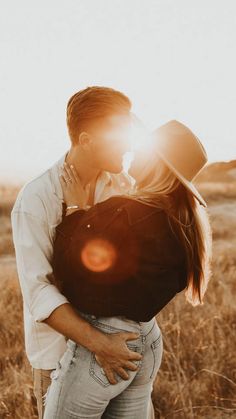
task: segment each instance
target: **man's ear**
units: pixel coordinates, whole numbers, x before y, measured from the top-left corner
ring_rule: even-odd
[[[84,131],[80,133],[78,140],[78,145],[79,145],[84,148],[87,149],[89,148],[92,141],[91,137],[90,136],[87,132]]]

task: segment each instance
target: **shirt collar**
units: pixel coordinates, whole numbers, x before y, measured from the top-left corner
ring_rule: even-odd
[[[59,178],[60,170],[64,163],[67,155],[70,151],[68,149],[56,162],[51,168],[52,180],[54,187],[54,194],[62,201],[64,201],[62,188],[60,182]],[[106,171],[101,171],[101,172],[98,177],[99,181],[105,184],[106,185],[111,185],[112,181],[111,173]]]

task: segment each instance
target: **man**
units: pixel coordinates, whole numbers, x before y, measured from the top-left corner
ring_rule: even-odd
[[[126,332],[113,335],[103,333],[82,318],[55,285],[51,264],[55,229],[62,219],[63,195],[59,177],[63,164],[73,165],[88,196],[87,205],[93,205],[108,198],[112,195],[125,193],[130,188],[130,178],[122,170],[123,154],[128,151],[127,132],[130,126],[131,102],[124,94],[111,88],[92,86],[78,92],[71,97],[67,105],[67,125],[71,143],[70,149],[50,168],[23,186],[18,195],[11,213],[12,226],[18,274],[23,297],[24,321],[26,354],[31,364],[39,417],[41,419],[44,411],[43,400],[50,382],[52,370],[56,368],[59,360],[67,348],[66,339],[71,339],[87,348],[98,356],[102,367],[112,385],[116,383],[115,372],[125,379],[129,377],[127,370],[138,368],[132,361],[141,359],[142,355],[127,348],[126,340],[137,339],[138,334]],[[150,418],[154,417],[152,404],[150,400]],[[72,206],[78,204],[73,201]]]

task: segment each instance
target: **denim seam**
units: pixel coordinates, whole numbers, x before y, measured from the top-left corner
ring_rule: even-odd
[[[152,371],[150,377],[151,378],[153,378],[154,369],[156,360],[156,356],[154,350],[155,349],[158,347],[161,341],[161,335],[159,335],[158,338],[157,338],[152,342],[151,347],[152,352],[153,356],[153,366]],[[157,346],[156,343],[158,342],[159,342]]]
[[[155,320],[151,328],[146,335],[144,335],[141,333],[144,337],[148,336],[152,331],[155,326]],[[142,326],[141,325],[141,327],[142,327]]]
[[[71,352],[71,356],[67,366],[66,372],[68,371],[73,362],[73,361],[75,354],[76,351],[79,346],[75,343],[77,342],[72,341],[74,344],[72,349],[68,347],[68,350],[69,348]],[[59,406],[61,393],[63,388],[63,386],[65,383],[64,377],[60,383],[60,386],[57,398],[57,404],[55,414],[56,416],[58,411]],[[60,368],[62,367],[61,365]],[[59,362],[60,364],[60,361]]]

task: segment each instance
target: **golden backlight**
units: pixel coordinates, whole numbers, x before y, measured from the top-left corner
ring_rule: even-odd
[[[147,128],[139,118],[134,114],[132,114],[132,123],[130,128],[127,132],[127,138],[130,147],[130,151],[126,152],[124,156],[123,163],[123,167],[126,172],[129,170],[131,163],[135,157],[135,152],[142,153],[142,152],[147,153],[151,148],[154,140],[151,132],[149,132]]]
[[[140,150],[149,148],[152,144],[153,140],[153,137],[151,133],[140,119],[134,114],[132,114],[132,121],[131,128],[129,132],[129,140],[132,153],[136,151],[134,150]]]

